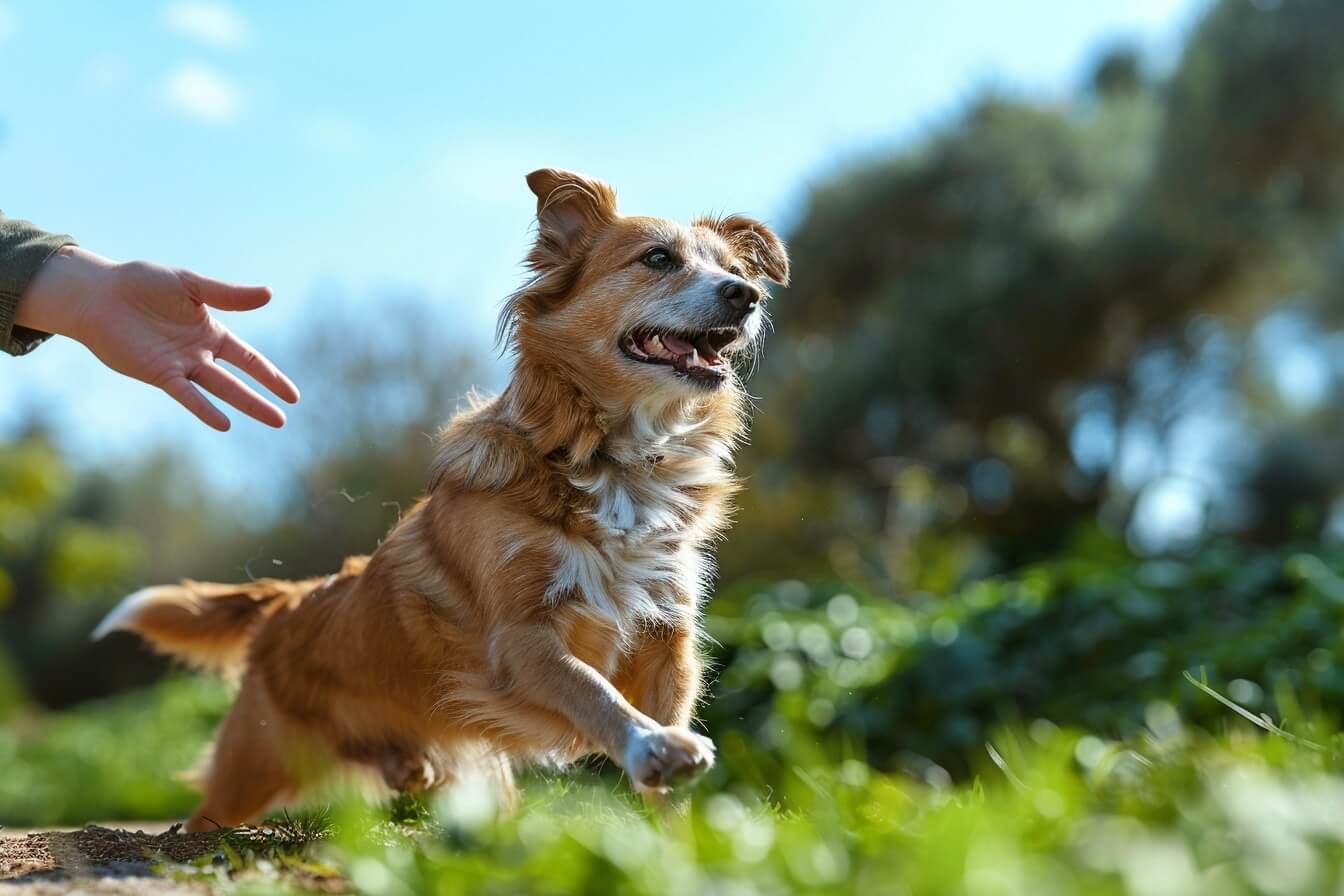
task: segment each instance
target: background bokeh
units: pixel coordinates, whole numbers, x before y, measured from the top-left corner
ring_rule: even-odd
[[[58,341],[0,367],[0,752],[14,770],[0,781],[0,822],[32,823],[180,813],[191,795],[160,772],[187,763],[227,700],[208,683],[174,678],[128,638],[87,644],[91,624],[126,590],[161,580],[317,574],[372,546],[421,488],[435,430],[470,387],[497,388],[508,370],[489,339],[495,309],[519,278],[532,202],[521,175],[543,164],[579,169],[614,182],[626,210],[686,217],[708,210],[749,212],[776,223],[791,246],[795,281],[773,297],[776,331],[749,383],[756,409],[739,520],[721,549],[718,595],[709,608],[716,674],[704,721],[725,752],[722,786],[782,787],[799,763],[846,762],[938,789],[975,776],[996,728],[1063,726],[1100,745],[1153,734],[1169,718],[1217,734],[1233,715],[1181,673],[1195,669],[1252,716],[1304,712],[1328,727],[1344,694],[1336,658],[1344,621],[1344,75],[1344,6],[1327,0],[1109,3],[787,4],[437,7],[233,6],[189,0],[134,6],[0,4],[0,203],[115,257],[144,257],[278,288],[273,306],[230,323],[295,376],[305,397],[280,433],[243,422],[225,437],[206,432],[162,396],[100,370],[77,346]]]

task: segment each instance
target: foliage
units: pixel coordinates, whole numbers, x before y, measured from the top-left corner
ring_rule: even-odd
[[[0,443],[0,655],[0,719],[7,713],[6,694],[21,692],[48,699],[62,693],[68,685],[90,679],[105,689],[129,682],[143,682],[135,667],[114,666],[95,676],[68,676],[70,651],[83,652],[89,627],[97,613],[135,581],[146,560],[145,542],[139,533],[113,521],[98,499],[97,478],[81,476],[67,464],[58,448],[41,431],[33,431],[13,443]]]
[[[1224,720],[1224,711],[1185,686],[1182,670],[1202,670],[1217,681],[1231,682],[1239,699],[1257,711],[1275,712],[1274,686],[1285,686],[1312,704],[1336,707],[1344,696],[1344,676],[1334,659],[1344,648],[1344,552],[1316,547],[1249,551],[1228,542],[1211,544],[1189,559],[1142,559],[1095,533],[1059,556],[1004,576],[973,583],[947,599],[925,594],[903,603],[871,598],[836,584],[810,585],[794,580],[731,594],[712,605],[711,630],[723,647],[725,664],[707,711],[711,730],[739,729],[779,748],[797,739],[829,741],[832,757],[847,750],[883,768],[934,762],[960,775],[999,724],[1041,718],[1112,737],[1123,737],[1143,726],[1146,708],[1156,699],[1178,706],[1189,721],[1214,727]]]
[[[84,704],[75,712],[12,717],[0,730],[0,825],[80,824],[95,819],[156,819],[185,815],[194,803],[197,793],[181,778],[201,760],[206,745],[230,700],[222,685],[209,679],[172,679],[153,688],[130,692],[107,700]]]
[[[1009,738],[1003,772],[993,768],[975,787],[956,789],[872,773],[859,764],[796,769],[784,810],[755,796],[720,793],[697,796],[689,816],[659,824],[618,808],[602,812],[600,798],[572,799],[549,817],[524,814],[516,823],[475,827],[466,849],[433,842],[416,856],[403,848],[383,851],[385,879],[365,867],[355,883],[390,883],[368,892],[501,892],[513,884],[544,892],[717,892],[740,888],[759,892],[1020,893],[1315,893],[1338,886],[1344,847],[1333,804],[1343,791],[1336,763],[1308,750],[1245,736],[1213,741],[1184,732],[1174,715],[1162,715],[1144,743],[1114,746],[1041,727],[1034,738]]]
[[[360,802],[340,804],[326,816],[283,816],[273,828],[241,830],[225,851],[178,876],[231,889],[268,893],[297,876],[342,874],[356,892],[371,894],[492,893],[844,892],[1046,894],[1307,894],[1333,892],[1344,880],[1344,833],[1336,810],[1344,795],[1344,740],[1327,725],[1294,716],[1283,735],[1266,734],[1225,709],[1228,731],[1215,737],[1187,724],[1171,704],[1155,700],[1144,709],[1145,724],[1125,741],[1112,741],[1037,721],[996,731],[972,781],[955,785],[934,766],[884,773],[855,758],[823,758],[802,732],[779,752],[746,736],[723,743],[720,779],[700,784],[678,810],[651,814],[626,794],[577,771],[572,779],[532,779],[517,814],[502,816],[488,791],[467,782],[397,820]],[[32,784],[64,773],[94,784],[107,774],[124,797],[139,790],[163,802],[88,804],[78,811],[110,813],[130,807],[158,815],[181,805],[180,797],[159,792],[164,772],[134,758],[137,753],[178,752],[164,719],[213,721],[221,694],[181,680],[145,697],[73,713],[35,750],[0,783],[4,801],[19,796],[28,808],[67,798],[70,790]],[[782,771],[769,787],[759,777],[762,760]],[[74,749],[84,737],[97,741],[90,749]],[[119,729],[123,742],[106,740]]]
[[[731,575],[808,573],[819,551],[884,549],[901,559],[919,533],[956,531],[976,539],[977,553],[963,574],[974,578],[987,558],[1010,567],[1061,545],[1075,525],[1103,512],[1119,532],[1141,513],[1142,494],[1176,477],[1217,509],[1221,529],[1256,532],[1262,519],[1287,519],[1301,502],[1318,509],[1337,491],[1338,477],[1258,478],[1256,469],[1285,469],[1273,452],[1279,428],[1303,426],[1292,410],[1260,402],[1239,364],[1255,353],[1246,336],[1265,313],[1292,299],[1323,327],[1339,321],[1337,227],[1344,200],[1344,110],[1339,101],[1344,65],[1330,37],[1344,27],[1344,7],[1330,0],[1258,3],[1224,0],[1195,28],[1174,71],[1164,77],[1121,48],[1100,60],[1091,81],[1063,102],[987,92],[912,147],[843,168],[812,189],[790,242],[796,279],[773,302],[778,326],[752,388],[762,399],[745,468],[753,477],[743,517],[760,537],[728,545],[724,567]],[[1211,413],[1229,435],[1209,462],[1187,459],[1190,425]],[[912,495],[907,478],[912,473],[933,485]]]
[[[836,583],[807,584],[794,580],[730,591],[710,605],[715,682],[701,718],[726,755],[739,757],[734,769],[761,787],[780,786],[801,756],[825,765],[852,759],[882,770],[963,778],[975,768],[995,727],[1041,720],[1120,740],[1142,729],[1155,702],[1176,708],[1189,723],[1216,730],[1230,719],[1225,708],[1188,686],[1181,671],[1200,670],[1255,712],[1282,713],[1281,688],[1311,706],[1335,706],[1344,696],[1344,677],[1332,657],[1344,649],[1344,553],[1317,547],[1246,551],[1228,543],[1212,544],[1188,559],[1144,560],[1094,533],[1058,558],[968,586],[947,599],[926,595],[906,603],[875,599]],[[171,814],[188,809],[189,792],[174,784],[147,797],[140,786],[191,766],[191,755],[205,741],[224,701],[217,690],[178,681],[154,699],[151,692],[98,704],[87,713],[37,717],[8,741],[21,780],[48,780],[51,791],[20,784],[0,797],[0,820],[35,818],[74,821],[98,816],[94,806],[115,817],[137,817],[148,807]],[[66,783],[73,780],[101,782],[73,797]],[[137,731],[138,751],[118,746],[129,731]],[[719,771],[714,783],[731,787],[728,771]]]
[[[852,760],[821,764],[802,753],[777,788],[753,786],[748,758],[727,754],[731,787],[698,789],[679,809],[661,813],[641,809],[632,798],[589,783],[532,782],[516,815],[501,815],[487,790],[465,785],[438,798],[412,823],[390,823],[385,813],[352,803],[333,813],[333,842],[308,852],[343,874],[356,891],[374,896],[474,893],[749,893],[1046,894],[1096,893],[1139,896],[1269,894],[1277,896],[1334,892],[1344,880],[1344,832],[1336,809],[1344,794],[1339,737],[1316,724],[1298,726],[1319,742],[1257,733],[1249,725],[1217,738],[1186,728],[1170,704],[1154,703],[1141,736],[1126,742],[1108,742],[1041,722],[997,734],[993,754],[974,783],[956,787],[935,776],[887,775]]]

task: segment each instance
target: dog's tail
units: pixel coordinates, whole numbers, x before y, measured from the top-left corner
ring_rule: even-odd
[[[296,581],[261,579],[243,584],[222,584],[184,580],[178,585],[147,587],[124,598],[99,624],[90,637],[96,640],[121,629],[142,636],[155,650],[180,659],[193,666],[229,676],[237,676],[245,667],[249,644],[265,619],[281,610],[296,606],[316,589],[362,571],[364,558],[350,558],[339,575]]]

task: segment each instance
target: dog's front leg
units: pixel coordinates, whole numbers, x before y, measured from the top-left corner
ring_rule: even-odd
[[[682,725],[664,725],[632,706],[616,687],[593,668],[575,657],[551,627],[540,624],[523,627],[512,627],[495,638],[494,661],[515,696],[563,715],[587,740],[623,767],[639,789],[661,791],[708,768],[713,763],[713,744]]]
[[[652,630],[645,634],[635,648],[624,660],[615,680],[618,689],[627,696],[635,707],[663,724],[687,727],[691,722],[695,705],[700,696],[702,684],[702,662],[697,649],[695,632],[683,625]]]

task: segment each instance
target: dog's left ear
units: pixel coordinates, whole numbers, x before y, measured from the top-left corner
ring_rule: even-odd
[[[765,224],[745,216],[733,215],[713,222],[714,228],[750,268],[753,276],[766,278],[782,286],[788,284],[790,271],[788,255],[782,240]]]
[[[606,184],[573,172],[548,168],[532,172],[526,179],[529,187],[537,197],[538,247],[553,262],[558,263],[568,259],[598,229],[614,221],[618,217],[615,191]]]

